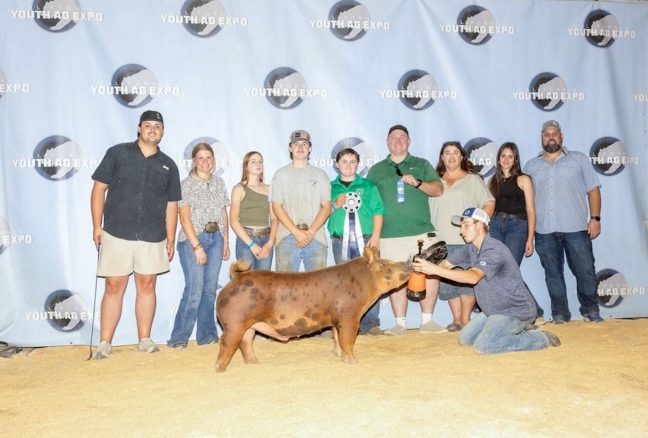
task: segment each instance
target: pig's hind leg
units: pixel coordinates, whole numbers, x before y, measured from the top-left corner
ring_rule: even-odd
[[[357,361],[353,354],[353,349],[355,341],[357,337],[357,333],[359,326],[358,322],[354,324],[350,323],[345,324],[337,326],[337,330],[339,334],[339,346],[342,350],[341,359],[346,363],[356,363]]]
[[[243,326],[234,328],[225,326],[224,330],[219,342],[220,346],[219,353],[216,362],[216,367],[215,365],[216,372],[224,372],[230,362],[233,355],[240,344],[246,329]]]
[[[258,360],[254,352],[253,346],[253,342],[254,336],[256,331],[252,328],[248,328],[245,332],[240,343],[239,348],[243,357],[245,363],[258,363]]]

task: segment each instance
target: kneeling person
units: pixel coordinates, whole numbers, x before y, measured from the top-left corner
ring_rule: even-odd
[[[526,350],[537,350],[561,344],[555,335],[546,331],[537,330],[533,325],[536,314],[535,302],[523,280],[519,267],[506,246],[488,235],[489,216],[480,208],[467,208],[461,216],[453,216],[452,223],[461,227],[460,233],[466,244],[461,250],[436,265],[424,260],[416,259],[412,266],[414,270],[430,275],[435,275],[462,283],[473,284],[477,301],[482,310],[480,314],[471,320],[459,333],[459,343],[463,345],[473,345],[476,351],[487,354]],[[454,270],[455,266],[463,268]]]

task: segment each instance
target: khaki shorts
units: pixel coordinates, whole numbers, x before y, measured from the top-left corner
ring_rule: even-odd
[[[428,237],[428,233],[424,233],[419,235],[393,238],[380,238],[380,257],[394,261],[408,261],[412,255],[418,254],[418,249],[417,240],[423,240],[423,250],[439,240],[436,236],[432,237]]]
[[[102,277],[110,277],[131,275],[134,272],[145,275],[158,274],[169,271],[170,267],[166,247],[166,240],[159,242],[131,241],[115,237],[104,231],[103,230],[99,253],[99,257],[97,271],[97,276]]]

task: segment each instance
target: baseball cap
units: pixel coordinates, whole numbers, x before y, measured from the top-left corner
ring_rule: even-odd
[[[307,131],[303,130],[296,130],[291,133],[290,138],[290,143],[298,141],[306,141],[310,143],[311,141],[310,135]]]
[[[479,208],[468,208],[464,210],[461,216],[456,215],[452,217],[452,224],[458,226],[460,225],[462,218],[468,218],[483,222],[488,226],[490,219],[487,213],[483,210]]]
[[[549,128],[553,128],[559,130],[557,131],[561,131],[561,129],[560,125],[557,121],[553,120],[549,120],[545,122],[544,122],[542,126],[542,131],[544,131]]]
[[[149,121],[153,121],[158,122],[164,124],[163,118],[161,114],[159,112],[151,110],[147,110],[141,114],[139,123],[141,124],[142,122]]]
[[[408,130],[405,126],[398,124],[389,128],[388,132],[388,136],[395,130],[400,130],[404,132],[409,136],[409,134]]]

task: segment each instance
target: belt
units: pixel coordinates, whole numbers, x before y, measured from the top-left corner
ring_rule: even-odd
[[[205,225],[204,230],[205,232],[210,233],[214,233],[219,230],[219,227],[217,222],[209,222]]]
[[[297,229],[304,231],[308,230],[309,228],[310,227],[306,224],[302,223],[296,225]]]
[[[527,220],[527,216],[525,212],[525,214],[519,214],[503,212],[495,212],[494,215],[500,218],[507,218],[507,217],[520,219],[525,220]]]
[[[266,236],[270,234],[270,227],[260,228],[243,227],[245,228],[245,229],[251,237],[257,237],[257,238]]]

